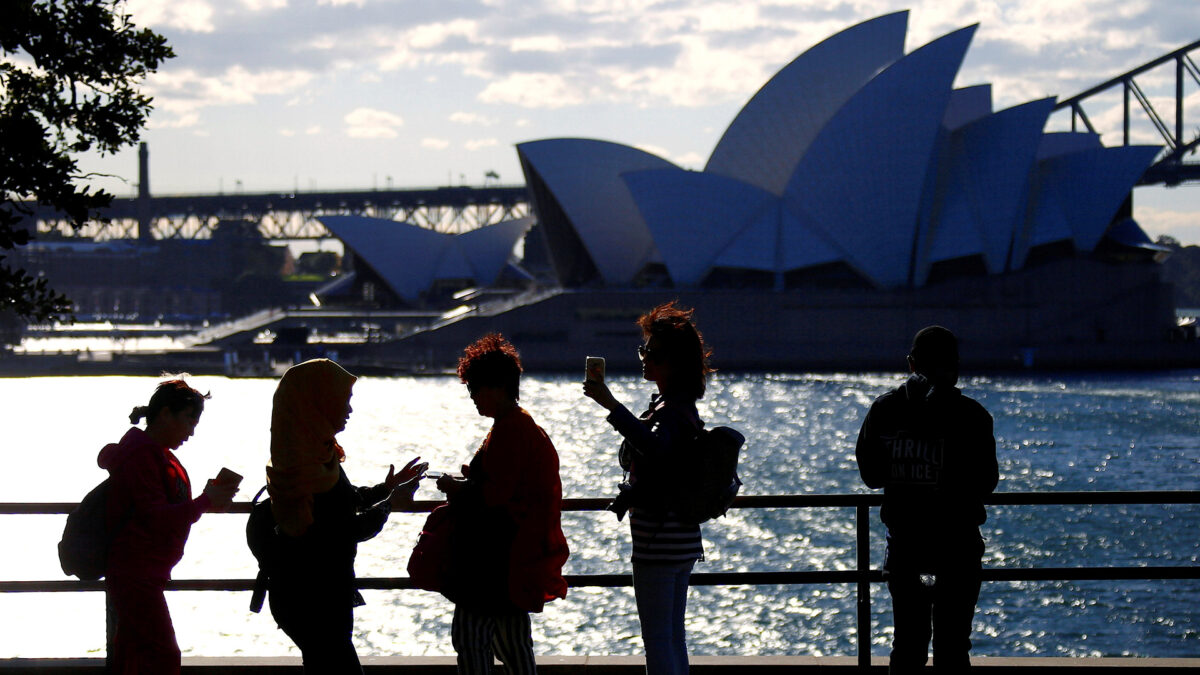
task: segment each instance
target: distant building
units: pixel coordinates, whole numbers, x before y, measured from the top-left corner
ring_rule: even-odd
[[[994,112],[989,85],[953,89],[953,83],[976,27],[960,29],[905,55],[906,11],[869,20],[826,39],[789,63],[751,98],[724,133],[702,172],[689,171],[644,151],[596,139],[551,139],[520,144],[517,148],[539,221],[545,228],[556,275],[564,286],[785,289],[856,285],[881,289],[918,288],[964,275],[1004,275],[1047,259],[1093,255],[1141,175],[1160,151],[1158,146],[1103,147],[1094,133],[1049,134],[1042,132],[1055,100],[1045,99]]]
[[[49,280],[52,287],[72,300],[76,316],[131,321],[151,321],[162,318],[186,321],[222,318],[251,312],[259,308],[301,303],[309,289],[288,289],[281,276],[293,263],[287,247],[268,245],[251,222],[222,221],[208,240],[163,239],[151,241],[116,239],[99,242],[74,238],[54,239],[44,235],[11,253],[13,264]]]
[[[448,234],[397,221],[361,216],[318,216],[318,220],[346,246],[349,263],[345,266],[352,272],[316,291],[315,295],[323,303],[370,308],[435,308],[457,304],[455,294],[472,288],[501,286],[513,281],[522,282],[529,276],[516,263],[514,250],[532,225],[532,218],[512,219],[459,234]]]
[[[1132,218],[1131,190],[1161,149],[1153,146],[1104,147],[1096,134],[1044,132],[1055,99],[1042,99],[996,112],[988,84],[956,89],[953,84],[976,27],[960,29],[906,54],[907,12],[897,12],[850,27],[805,51],[768,81],[732,120],[702,171],[690,171],[640,149],[596,139],[554,138],[516,146],[547,257],[559,288],[500,305],[479,303],[460,315],[386,345],[370,346],[364,358],[430,367],[449,367],[462,345],[490,330],[501,330],[518,346],[528,367],[579,369],[586,354],[607,356],[612,368],[636,369],[640,334],[632,319],[655,304],[675,299],[696,308],[698,322],[724,368],[783,369],[898,369],[913,333],[925,325],[941,323],[959,334],[965,367],[1153,367],[1200,363],[1197,344],[1181,344],[1174,314],[1173,288],[1161,278],[1165,247],[1154,245]]]

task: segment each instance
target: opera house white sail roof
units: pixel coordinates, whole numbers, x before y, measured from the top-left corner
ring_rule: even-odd
[[[556,273],[564,285],[634,286],[644,282],[648,270],[660,265],[674,288],[703,287],[724,274],[749,274],[778,289],[786,286],[790,274],[835,267],[864,283],[880,288],[921,287],[939,264],[968,260],[983,274],[1001,275],[1024,267],[1037,247],[1067,243],[1077,254],[1094,251],[1142,173],[1161,149],[1156,146],[1103,147],[1096,135],[1044,133],[1055,99],[1045,99],[994,112],[989,84],[956,89],[953,84],[976,27],[965,27],[904,54],[907,12],[897,12],[850,27],[804,52],[766,83],[731,122],[702,171],[689,171],[641,150],[606,141],[572,138],[531,141],[516,146],[538,218],[544,227]]]
[[[317,216],[319,221],[353,251],[400,297],[409,302],[415,302],[438,280],[468,280],[475,284],[486,285],[494,283],[512,256],[513,248],[533,223],[530,217],[505,221],[459,234],[440,233],[418,226],[392,220],[353,215]]]

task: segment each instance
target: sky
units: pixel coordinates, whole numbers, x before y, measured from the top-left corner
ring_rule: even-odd
[[[688,168],[699,169],[741,107],[779,69],[822,39],[859,22],[894,11],[910,9],[906,52],[965,25],[980,23],[955,85],[992,84],[996,110],[1055,94],[1064,99],[1200,38],[1200,3],[1195,0],[759,0],[318,0],[125,0],[133,21],[165,35],[177,54],[143,84],[156,103],[142,139],[149,143],[152,192],[157,195],[481,185],[495,172],[501,185],[523,184],[514,144],[553,136],[597,138],[639,147]],[[1166,233],[1187,244],[1200,244],[1200,184],[1175,188],[1141,187],[1134,192],[1135,217],[1153,238]],[[108,157],[86,156],[80,168],[108,176],[94,181],[120,197],[136,193],[137,151],[132,149]],[[1174,65],[1146,73],[1136,80],[1169,126],[1174,127]],[[1085,107],[1107,145],[1121,144],[1119,92]],[[1200,84],[1185,83],[1187,134],[1200,133]],[[1134,142],[1163,143],[1145,114],[1134,119]],[[1067,130],[1070,115],[1057,112],[1046,130]]]

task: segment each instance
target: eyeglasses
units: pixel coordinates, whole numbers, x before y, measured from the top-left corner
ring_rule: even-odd
[[[661,358],[661,350],[652,349],[643,343],[642,345],[638,345],[637,350],[639,357],[643,360],[659,361]]]

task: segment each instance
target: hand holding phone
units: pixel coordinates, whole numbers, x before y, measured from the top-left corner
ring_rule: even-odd
[[[222,485],[231,484],[236,488],[243,479],[243,476],[227,468],[222,467],[214,480]]]
[[[229,506],[234,496],[238,491],[238,487],[243,477],[227,468],[222,468],[216,478],[207,481],[203,493],[208,496],[214,510],[223,510]]]
[[[605,378],[605,361],[604,357],[591,356],[587,356],[585,360],[585,380],[599,382],[603,382]]]

